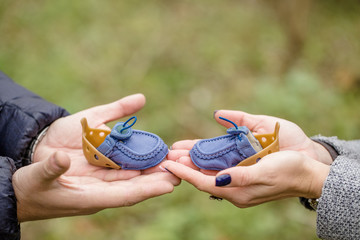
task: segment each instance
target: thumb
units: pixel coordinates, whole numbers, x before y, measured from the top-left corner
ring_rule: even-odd
[[[91,111],[93,115],[97,116],[101,116],[103,120],[105,123],[116,120],[125,116],[127,116],[136,112],[140,110],[145,104],[146,100],[144,95],[142,94],[134,94],[125,97],[114,102],[103,105],[98,106],[88,109],[88,111]]]
[[[254,165],[241,167],[243,166],[238,166],[227,169],[220,172],[216,175],[216,180],[215,185],[218,187],[240,187],[263,183],[263,177],[261,174],[260,168],[258,166],[261,164],[256,164]]]
[[[230,123],[219,118],[220,117],[222,117],[231,120],[237,124],[239,126],[246,126],[250,129],[252,129],[256,127],[256,126],[259,122],[259,118],[256,117],[256,115],[249,114],[245,112],[240,111],[226,110],[219,110],[214,113],[214,117],[217,122],[222,125],[226,127],[232,127],[234,126]]]
[[[42,181],[52,181],[59,177],[69,169],[70,165],[70,159],[66,153],[62,152],[56,152],[51,155],[49,159],[42,161],[37,163],[37,166],[33,166],[35,167],[34,172],[34,176],[38,176],[41,182]]]

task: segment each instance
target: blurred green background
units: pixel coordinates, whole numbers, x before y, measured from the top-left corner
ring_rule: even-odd
[[[360,8],[358,1],[310,0],[283,1],[247,0],[242,1],[228,0],[217,1],[213,0],[183,1],[168,0],[78,1],[63,0],[55,1],[37,0],[0,0],[0,69],[16,81],[48,100],[62,106],[72,113],[92,106],[109,102],[130,94],[141,92],[147,96],[147,105],[137,115],[139,119],[136,128],[158,133],[169,146],[176,140],[213,137],[224,133],[226,129],[216,124],[212,117],[213,111],[217,109],[230,109],[247,111],[251,113],[274,115],[297,123],[309,136],[321,133],[327,136],[336,135],[343,139],[360,138],[360,95]],[[146,239],[167,240],[200,239],[213,240],[252,239],[316,239],[316,214],[306,210],[294,199],[273,202],[246,209],[238,209],[227,202],[209,201],[208,194],[202,193],[184,181],[172,194],[149,200],[129,208],[109,209],[94,215],[33,222],[22,224],[23,240],[94,239]]]

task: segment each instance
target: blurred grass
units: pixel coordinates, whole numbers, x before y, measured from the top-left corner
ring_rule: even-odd
[[[289,68],[282,72],[284,57],[290,51],[287,45],[292,33],[285,29],[276,11],[263,1],[204,0],[196,1],[134,0],[114,1],[63,1],[1,0],[0,5],[0,69],[24,86],[73,113],[92,106],[109,102],[133,93],[142,92],[147,96],[147,106],[136,115],[140,118],[136,128],[158,133],[170,146],[175,140],[212,137],[224,133],[224,129],[217,125],[212,118],[213,110],[220,109],[244,110],[251,113],[275,115],[296,122],[308,134],[336,135],[344,139],[360,138],[359,80],[360,76],[359,60],[360,52],[360,8],[356,1],[318,1],[312,3],[308,15],[303,49]],[[208,195],[197,191],[187,183],[183,183],[171,194],[149,200],[130,208],[110,209],[91,216],[56,219],[22,224],[22,232],[24,240],[41,239],[47,240],[66,239],[203,239],[212,240],[253,239],[317,239],[315,232],[315,214],[303,209],[294,198],[247,209],[238,209],[226,202],[208,201]]]

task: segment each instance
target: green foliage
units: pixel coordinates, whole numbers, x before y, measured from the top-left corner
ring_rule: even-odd
[[[211,115],[215,109],[231,109],[278,116],[295,122],[309,134],[336,135],[343,139],[360,138],[359,86],[360,72],[358,66],[360,53],[359,8],[355,1],[331,2],[319,1],[311,3],[306,31],[299,33],[305,38],[301,53],[295,54],[296,60],[286,71],[282,71],[284,56],[292,50],[287,46],[294,33],[286,28],[271,4],[264,1],[234,1],[230,0],[170,1],[161,0],[145,1],[126,0],[122,1],[61,1],[3,0],[0,4],[0,68],[20,84],[72,112],[96,105],[106,103],[136,92],[143,92],[147,98],[147,106],[138,113],[137,128],[157,133],[170,145],[175,141],[183,139],[206,138],[223,134],[225,129],[216,124]],[[315,226],[315,214],[303,209],[294,198],[245,209],[239,209],[227,202],[208,201],[208,195],[197,191],[188,184],[184,183],[171,194],[146,201],[130,208],[110,209],[91,216],[49,220],[22,224],[24,240],[40,239],[48,240],[67,239],[160,239],[173,240],[194,239],[219,240],[242,239],[316,239]]]

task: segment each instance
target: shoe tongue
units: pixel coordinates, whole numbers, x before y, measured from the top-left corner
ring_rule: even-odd
[[[241,126],[236,128],[235,127],[229,128],[227,129],[227,133],[230,134],[235,135],[243,133],[243,134],[247,135],[249,133],[249,129],[245,126]]]
[[[113,128],[110,134],[111,136],[112,137],[118,140],[125,140],[131,137],[133,132],[131,128],[124,129],[123,131],[121,130],[127,126],[123,127],[124,123],[122,122],[118,122]]]

